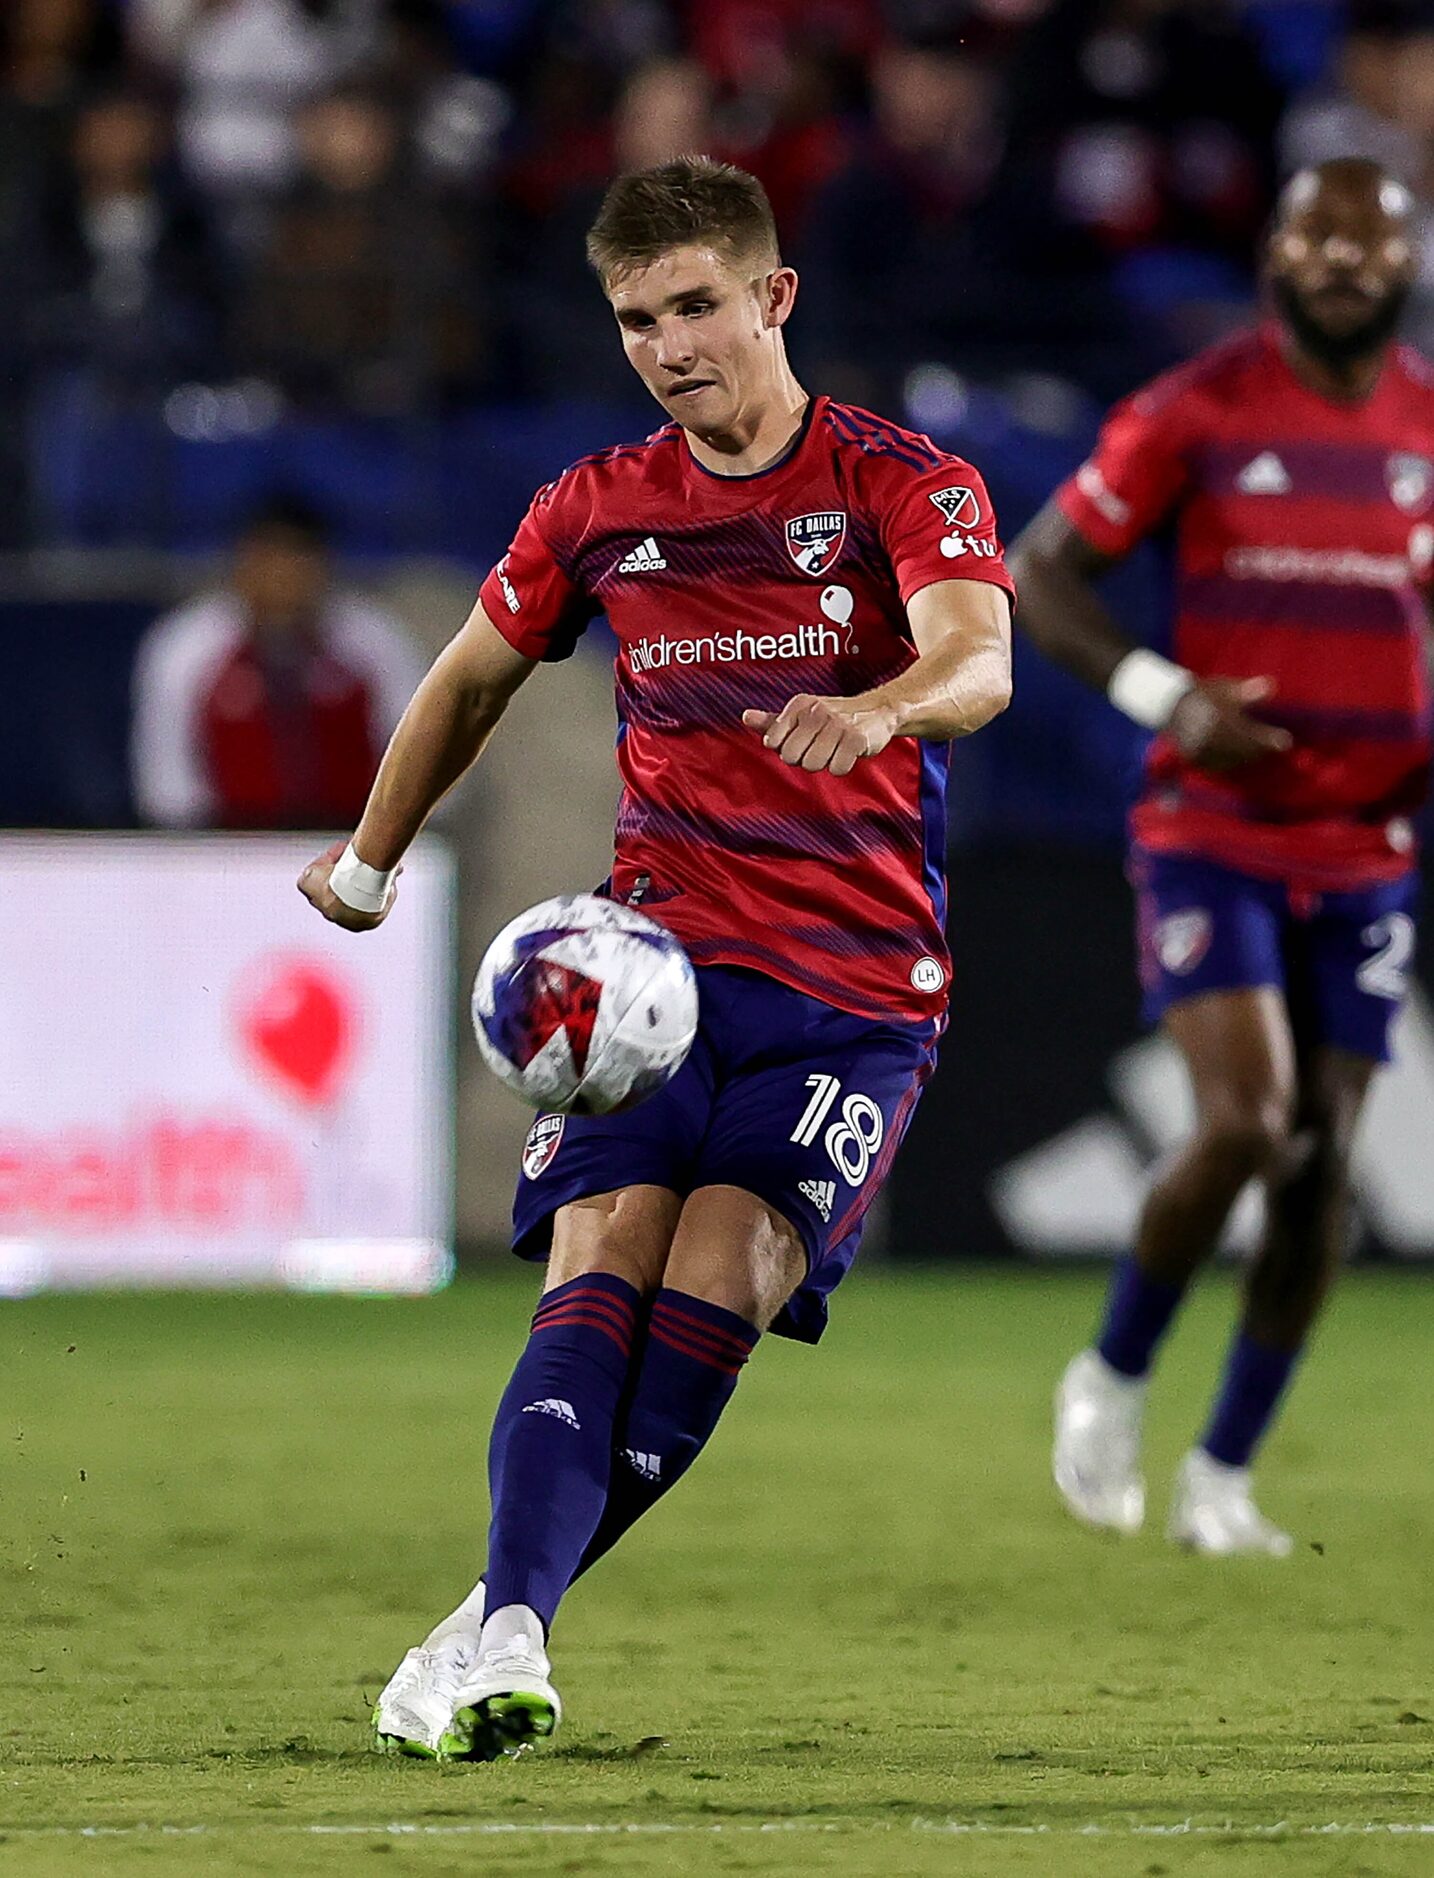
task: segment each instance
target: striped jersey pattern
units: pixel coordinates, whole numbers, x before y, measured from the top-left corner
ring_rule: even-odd
[[[1425,607],[1434,563],[1434,368],[1408,347],[1393,349],[1373,393],[1361,404],[1335,404],[1304,385],[1286,361],[1277,329],[1269,325],[1215,347],[1115,408],[1091,457],[1059,493],[1063,511],[1096,550],[1115,556],[1170,523],[1177,553],[1172,656],[1201,676],[1271,679],[1274,693],[1256,712],[1291,732],[1291,750],[1221,776],[1194,768],[1167,737],[1154,740],[1132,826],[1137,844],[1151,851],[1185,852],[1315,891],[1347,889],[1398,877],[1411,865],[1413,814],[1422,799],[1430,751]]]
[[[904,609],[912,595],[935,582],[970,578],[1011,590],[987,493],[976,470],[919,435],[854,407],[813,399],[796,445],[777,465],[750,477],[717,477],[695,462],[679,425],[582,460],[540,492],[480,595],[487,615],[517,650],[538,660],[565,657],[595,614],[605,614],[614,634],[620,794],[610,892],[669,925],[697,963],[747,966],[847,1011],[881,1020],[926,1021],[944,1010],[950,971],[945,941],[945,791],[950,747],[902,737],[842,779],[783,766],[741,722],[744,709],[780,710],[794,694],[855,695],[900,673],[917,657]]]

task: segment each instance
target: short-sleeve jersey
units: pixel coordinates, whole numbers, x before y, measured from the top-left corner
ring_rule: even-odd
[[[1274,693],[1255,713],[1291,731],[1292,749],[1219,776],[1192,765],[1167,737],[1154,740],[1132,826],[1136,842],[1152,850],[1189,852],[1265,877],[1331,891],[1396,877],[1411,865],[1411,814],[1422,798],[1430,751],[1425,600],[1434,554],[1434,369],[1408,347],[1393,349],[1372,394],[1361,403],[1335,403],[1304,386],[1286,361],[1276,329],[1267,327],[1223,343],[1135,395],[1111,413],[1092,456],[1058,494],[1065,515],[1098,551],[1120,557],[1145,535],[1173,520],[1177,564],[1172,655],[1200,677],[1269,678]]]
[[[485,613],[519,653],[538,660],[566,656],[593,615],[605,614],[616,638],[617,760],[622,782],[610,892],[669,925],[697,963],[752,968],[847,1011],[884,1020],[923,1021],[944,1010],[950,966],[944,938],[945,789],[950,745],[900,737],[842,777],[784,765],[742,721],[743,710],[779,711],[795,694],[854,695],[897,676],[916,658],[904,605],[922,587],[958,578],[993,583],[1011,593],[988,496],[975,469],[920,436],[854,408],[815,398],[794,447],[774,466],[750,476],[717,476],[695,461],[680,425],[582,460],[537,494],[507,553],[480,590]]]

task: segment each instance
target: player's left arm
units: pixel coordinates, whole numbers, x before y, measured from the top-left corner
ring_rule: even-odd
[[[897,735],[945,741],[972,733],[1005,709],[1011,698],[1011,608],[1005,588],[983,580],[953,579],[932,583],[912,595],[906,609],[918,658],[898,676],[856,697],[793,696],[779,713],[747,710],[742,719],[784,763],[814,772],[825,770],[840,776],[849,774],[859,760],[879,754]]]

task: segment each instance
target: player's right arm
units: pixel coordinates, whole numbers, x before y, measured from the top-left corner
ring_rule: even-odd
[[[1146,729],[1166,732],[1192,761],[1212,770],[1232,768],[1289,747],[1289,733],[1253,717],[1250,709],[1271,694],[1266,679],[1199,678],[1154,651],[1138,646],[1124,634],[1095,589],[1101,577],[1168,517],[1185,492],[1186,470],[1178,401],[1158,388],[1132,398],[1112,412],[1093,455],[1023,531],[1011,550],[1010,563],[1022,598],[1018,621],[1038,649],[1095,688]]]
[[[388,745],[351,846],[360,864],[383,874],[394,870],[437,804],[480,755],[515,693],[538,663],[518,652],[492,623],[480,599],[463,627],[431,666],[403,714]],[[352,931],[369,930],[382,922],[392,901],[391,893],[377,912],[367,912],[346,903],[334,892],[329,880],[347,844],[339,842],[303,870],[298,888],[326,918]]]

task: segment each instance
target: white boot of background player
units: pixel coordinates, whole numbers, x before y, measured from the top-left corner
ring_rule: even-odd
[[[1087,1525],[1124,1534],[1138,1532],[1144,1520],[1145,1489],[1140,1467],[1141,1434],[1147,1382],[1115,1371],[1093,1348],[1077,1354],[1064,1372],[1056,1392],[1052,1470],[1055,1483],[1070,1513]]]
[[[463,1681],[477,1660],[484,1615],[484,1585],[481,1579],[458,1607],[429,1633],[422,1645],[407,1652],[377,1701],[373,1718],[376,1745],[383,1749],[429,1758],[443,1753]]]
[[[1264,1517],[1253,1502],[1250,1469],[1224,1464],[1197,1446],[1186,1455],[1177,1473],[1167,1532],[1171,1540],[1206,1556],[1250,1555],[1286,1558],[1293,1549],[1293,1538]]]

